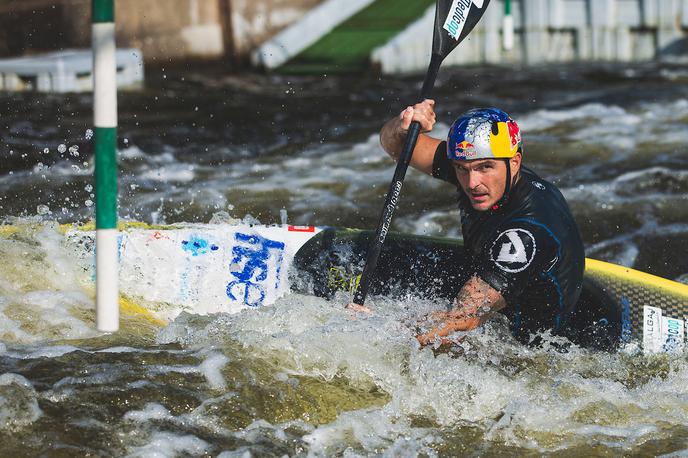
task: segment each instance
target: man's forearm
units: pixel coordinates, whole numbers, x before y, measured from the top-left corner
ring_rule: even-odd
[[[392,118],[382,127],[380,134],[380,141],[381,145],[387,154],[390,155],[393,159],[397,160],[402,150],[406,135],[406,132],[399,128],[400,123],[398,118]]]
[[[456,312],[441,312],[441,314],[436,314],[432,317],[438,321],[439,325],[431,328],[429,332],[421,334],[416,337],[420,344],[424,346],[433,342],[438,338],[443,338],[457,331],[469,331],[478,327],[481,323],[481,318],[469,314],[461,317],[457,316]]]
[[[457,331],[469,331],[476,328],[485,322],[494,313],[505,307],[506,303],[500,293],[491,287],[478,277],[475,276],[468,280],[455,299],[454,308],[448,312],[437,312],[432,314],[432,318],[437,324],[429,332],[417,336],[418,341],[423,345],[429,344],[437,338],[442,338]]]

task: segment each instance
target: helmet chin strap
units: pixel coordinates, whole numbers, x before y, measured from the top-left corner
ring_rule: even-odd
[[[507,203],[511,189],[512,185],[512,177],[510,169],[510,158],[505,159],[506,171],[506,180],[504,194],[491,208],[492,211],[496,211]]]

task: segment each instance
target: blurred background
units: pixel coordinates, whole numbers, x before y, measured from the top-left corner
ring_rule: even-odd
[[[397,2],[389,0],[159,0],[116,0],[115,5],[117,43],[120,48],[137,48],[142,52],[146,64],[159,65],[195,60],[221,62],[234,71],[252,66],[274,68],[290,64],[285,70],[314,72],[329,64],[331,71],[350,71],[371,68],[385,73],[423,69],[426,64],[434,7],[432,0]],[[493,0],[484,17],[461,50],[449,58],[449,63],[539,63],[589,60],[638,61],[685,53],[688,7],[684,0]],[[55,50],[90,47],[90,0],[2,0],[0,7],[0,56],[11,56]]]

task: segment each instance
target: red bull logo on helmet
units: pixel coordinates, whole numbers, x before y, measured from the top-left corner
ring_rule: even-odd
[[[509,118],[509,120],[507,123],[508,132],[510,139],[512,147],[521,144],[521,139],[520,130],[516,122]]]
[[[464,140],[464,141],[457,143],[455,147],[455,155],[468,159],[476,156],[477,152],[475,146],[469,142]]]

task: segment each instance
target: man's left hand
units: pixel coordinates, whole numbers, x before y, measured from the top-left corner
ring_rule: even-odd
[[[417,335],[416,338],[419,342],[421,346],[425,346],[434,343],[439,336],[441,344],[450,343],[450,340],[445,338],[450,334],[457,331],[469,331],[479,326],[481,322],[479,318],[473,314],[469,314],[459,309],[459,311],[439,312],[434,312],[431,316],[433,321],[438,322],[438,325],[433,327],[429,332]]]
[[[350,311],[357,312],[371,314],[372,314],[372,309],[364,305],[358,304],[351,302],[344,307]]]

